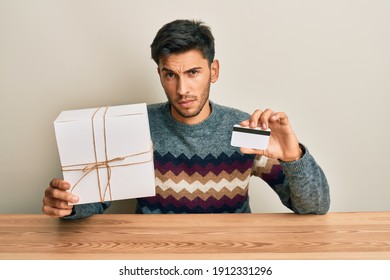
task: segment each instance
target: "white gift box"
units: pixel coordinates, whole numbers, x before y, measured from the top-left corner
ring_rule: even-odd
[[[56,138],[64,180],[68,181],[71,185],[71,192],[79,197],[79,204],[108,201],[151,196],[155,196],[155,179],[153,159],[153,150],[149,127],[146,104],[137,104],[64,111],[58,116],[54,123]]]

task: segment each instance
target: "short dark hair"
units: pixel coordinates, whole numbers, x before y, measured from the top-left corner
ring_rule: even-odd
[[[214,38],[209,27],[200,21],[190,20],[176,20],[164,25],[157,33],[151,45],[151,52],[152,58],[158,66],[160,57],[164,57],[174,53],[180,53],[191,50],[196,49],[200,50],[204,58],[208,60],[209,66],[213,62],[215,53]]]

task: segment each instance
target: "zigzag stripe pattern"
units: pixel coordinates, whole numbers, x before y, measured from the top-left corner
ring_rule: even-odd
[[[171,189],[163,190],[157,187],[157,191],[162,198],[166,199],[170,196],[174,197],[178,201],[184,198],[186,198],[192,201],[196,199],[196,198],[200,198],[205,201],[210,197],[214,197],[215,199],[220,200],[225,196],[232,200],[238,195],[244,196],[247,195],[247,188],[236,188],[230,191],[226,186],[219,191],[214,189],[210,189],[207,193],[200,190],[199,189],[195,191],[191,192],[185,189],[181,190],[182,191],[177,192]]]
[[[245,155],[235,152],[230,156],[228,156],[224,153],[222,153],[216,157],[211,154],[208,155],[204,158],[202,158],[197,155],[195,155],[190,158],[183,154],[181,154],[177,157],[173,156],[170,152],[164,155],[160,155],[156,150],[154,153],[154,157],[158,162],[162,164],[167,163],[171,163],[176,166],[177,166],[184,162],[191,168],[194,164],[197,164],[204,167],[211,163],[217,166],[221,164],[227,163],[229,166],[235,162],[239,162],[241,164],[246,162],[250,159],[253,164],[254,156],[252,155]]]
[[[175,207],[169,206],[162,208],[157,205],[153,205],[145,204],[138,209],[138,213],[144,213],[159,214],[164,213],[168,214],[179,213],[241,213],[246,212],[249,207],[248,200],[241,205],[237,205],[233,209],[227,206],[219,207],[219,208],[212,206],[206,209],[199,206],[192,208],[191,209],[185,206],[179,208]]]
[[[285,175],[280,165],[273,165],[270,172],[268,173],[262,173],[261,178],[270,185],[271,188],[274,188],[279,185],[282,185],[285,179]]]
[[[172,213],[215,213],[234,212],[238,209],[242,208],[247,202],[247,196],[236,195],[233,200],[227,197],[228,196],[223,196],[219,199],[214,197],[210,197],[205,200],[199,197],[191,200],[186,197],[184,197],[178,200],[171,196],[164,199],[159,195],[155,195],[157,196],[147,199],[143,199],[143,207],[147,207],[151,212]]]
[[[236,152],[229,156],[223,153],[216,157],[210,154],[203,159],[196,155],[190,158],[182,154],[176,157],[169,153],[162,156],[157,152],[154,153],[154,162],[156,178],[156,196],[138,199],[139,207],[144,211],[151,213],[196,213],[233,212],[240,211],[248,208],[248,185],[252,170],[254,156],[241,154]]]
[[[160,188],[161,191],[165,191],[169,189],[173,189],[178,192],[184,189],[189,193],[192,193],[198,190],[203,192],[207,192],[212,190],[217,191],[222,191],[224,188],[229,191],[232,191],[237,188],[244,189],[246,188],[249,182],[250,177],[248,175],[247,178],[242,181],[238,179],[234,179],[230,181],[223,178],[217,183],[212,180],[205,183],[200,182],[196,181],[191,184],[183,180],[178,183],[173,182],[175,181],[169,180],[163,182],[158,178],[156,178],[156,186]]]
[[[191,184],[195,182],[200,182],[201,184],[205,184],[211,181],[217,183],[218,183],[222,180],[227,180],[231,182],[232,180],[237,179],[245,182],[250,174],[247,174],[252,171],[248,169],[246,172],[242,173],[240,171],[236,170],[229,174],[228,172],[224,171],[220,172],[219,176],[216,176],[212,171],[203,176],[198,173],[199,172],[194,172],[192,176],[189,175],[183,171],[176,175],[171,171],[169,171],[164,174],[162,174],[159,170],[155,170],[155,176],[163,183],[168,180],[170,180],[176,184],[184,180],[188,183]]]
[[[269,185],[273,188],[275,188],[275,186],[283,184],[285,177],[282,167],[276,159],[269,159],[267,160],[267,164],[265,166],[261,166],[260,161],[257,157],[254,161],[253,174],[262,178]]]
[[[206,176],[208,172],[212,172],[218,176],[220,172],[225,171],[231,173],[237,170],[243,173],[252,167],[254,157],[250,155],[242,155],[236,152],[230,157],[223,153],[220,156],[216,157],[209,155],[203,159],[196,155],[190,158],[186,157],[185,155],[181,155],[177,158],[173,157],[173,155],[169,153],[163,156],[162,156],[155,152],[154,159],[155,169],[160,171],[162,175],[169,171],[173,172],[177,176],[183,171],[191,177],[196,172],[202,176]]]

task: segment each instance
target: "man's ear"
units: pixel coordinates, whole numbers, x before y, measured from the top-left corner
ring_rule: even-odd
[[[213,61],[210,67],[211,75],[211,82],[214,83],[218,80],[219,76],[219,62],[217,59]]]

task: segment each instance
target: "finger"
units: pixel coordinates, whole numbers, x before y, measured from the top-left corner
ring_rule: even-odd
[[[256,149],[241,147],[240,149],[241,153],[246,154],[254,154],[263,155],[263,156],[267,154],[267,151],[265,150]]]
[[[258,126],[258,124],[260,117],[263,113],[263,111],[259,109],[258,109],[253,113],[252,114],[249,121],[249,127],[253,128]]]
[[[253,154],[254,150],[254,149],[242,147],[240,147],[240,152],[244,154]]]
[[[270,122],[279,122],[281,124],[286,124],[288,123],[288,119],[287,115],[283,112],[277,112],[273,114],[270,119]]]
[[[269,125],[269,119],[273,116],[274,112],[270,109],[266,109],[260,117],[259,122],[260,122],[259,127],[260,127],[264,130],[268,129]]]
[[[46,196],[43,199],[43,205],[42,209],[43,213],[44,213],[52,217],[61,217],[72,214],[73,205],[69,205],[68,202]]]
[[[54,178],[50,183],[50,187],[46,190],[46,194],[50,197],[56,198],[62,200],[69,202],[74,203],[78,202],[79,198],[76,196],[67,192],[71,187],[70,183],[64,180],[56,178]]]
[[[248,127],[250,122],[250,120],[244,120],[246,121],[242,121],[240,124],[241,126]]]
[[[63,190],[67,190],[70,189],[71,186],[70,185],[67,181],[61,179],[55,178],[51,180],[50,185],[51,187]]]
[[[65,190],[63,190],[49,186],[45,191],[45,197],[47,197],[50,199],[56,199],[72,203],[77,203],[79,199],[78,196],[75,195],[70,193]]]
[[[71,214],[72,213],[72,209],[59,209],[45,205],[42,208],[42,212],[45,214],[54,218],[57,218],[67,216]]]
[[[47,196],[46,195],[43,199],[43,205],[55,208],[62,209],[72,209],[73,207],[73,205],[68,205],[70,204],[66,201],[54,198]]]

